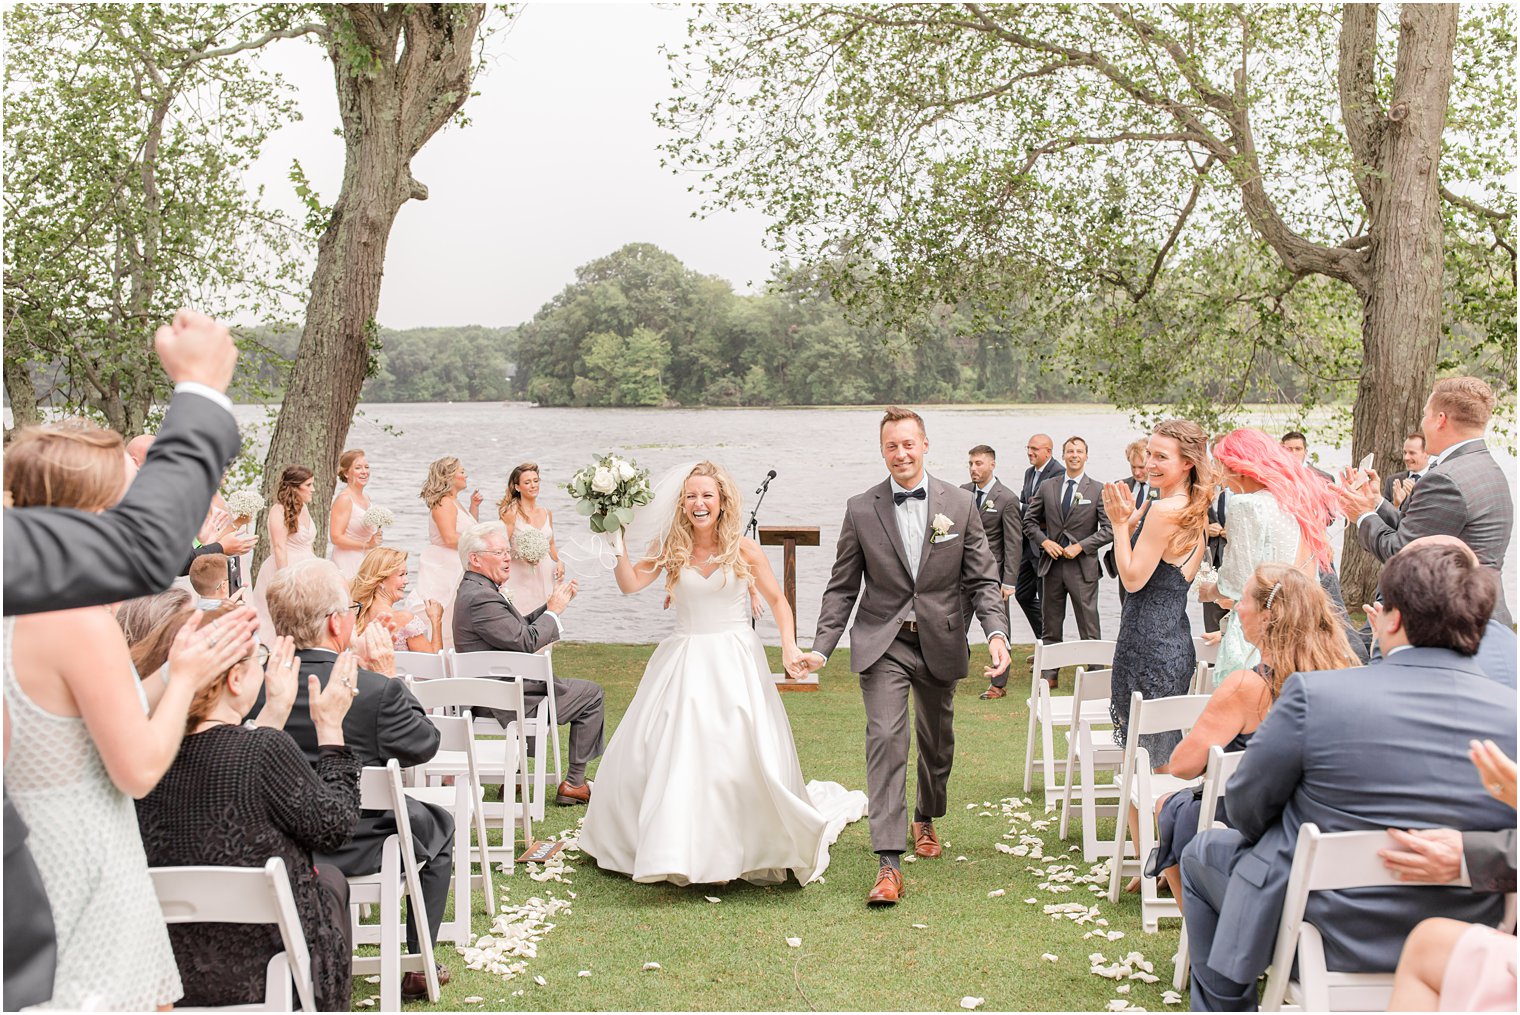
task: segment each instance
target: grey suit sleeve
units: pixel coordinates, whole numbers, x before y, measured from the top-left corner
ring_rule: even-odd
[[[440,741],[440,731],[428,718],[426,712],[400,679],[387,680],[376,718],[376,730],[378,749],[383,757],[396,759],[403,768],[430,761],[437,752]]]
[[[1086,554],[1096,554],[1100,549],[1113,541],[1112,526],[1100,497],[1095,504],[1098,526],[1095,533],[1078,542]]]
[[[1031,495],[1031,501],[1024,519],[1023,528],[1026,537],[1038,547],[1049,538],[1043,529],[1044,517],[1044,498],[1041,496],[1038,483],[1035,490]]]
[[[864,572],[864,556],[851,511],[847,506],[836,549],[836,558],[822,601],[811,650],[826,657],[832,654],[840,640],[860,592],[861,582]]]
[[[1376,511],[1377,516],[1385,522],[1390,528],[1397,528],[1401,520],[1399,510],[1392,504],[1391,497],[1379,502]]]
[[[1003,538],[1002,547],[1003,558],[1001,562],[1001,585],[1015,586],[1023,551],[1023,534],[1021,520],[1022,515],[1020,503],[1016,495],[1009,493],[1010,503],[1004,505],[1000,520]]]
[[[1292,797],[1302,777],[1306,739],[1307,687],[1301,676],[1295,674],[1286,680],[1279,698],[1252,737],[1249,748],[1226,788],[1225,806],[1230,826],[1238,830],[1248,844],[1257,842],[1267,830],[1277,824],[1287,803]]]
[[[1417,538],[1437,534],[1456,535],[1466,526],[1467,507],[1461,491],[1449,475],[1438,470],[1428,473],[1419,483],[1414,494],[1406,501],[1405,510],[1393,526],[1380,514],[1365,517],[1357,530],[1361,545],[1381,561],[1386,562],[1407,544]]]
[[[239,449],[238,427],[229,412],[209,399],[195,394],[176,395],[139,474],[120,503],[100,515],[65,509],[11,509],[3,512],[4,608],[6,615],[67,609],[120,601],[165,590],[179,573],[226,466]]]
[[[1466,831],[1462,832],[1463,852],[1473,891],[1489,893],[1511,893],[1516,891],[1516,828],[1497,831]]]
[[[962,551],[960,587],[969,593],[984,631],[989,633],[1002,631],[1006,645],[1008,639],[1007,624],[1001,607],[1003,602],[998,579],[999,565],[993,557],[979,514],[972,503],[963,526],[965,544]]]
[[[504,651],[534,653],[558,640],[559,628],[544,610],[536,610],[531,621],[511,609],[505,601],[493,596],[473,596],[468,605],[470,627],[479,638],[494,649]]]

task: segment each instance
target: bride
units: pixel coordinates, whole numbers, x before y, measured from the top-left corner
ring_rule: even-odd
[[[603,868],[626,874],[637,882],[718,883],[739,879],[761,884],[782,883],[790,871],[804,885],[826,870],[829,847],[844,825],[866,813],[866,796],[833,783],[804,783],[788,720],[759,637],[750,626],[750,588],[753,583],[770,606],[781,632],[784,663],[790,668],[800,657],[791,610],[758,543],[741,537],[740,504],[732,479],[716,464],[703,462],[671,472],[656,485],[654,502],[640,511],[624,536],[630,546],[648,548],[636,563],[624,552],[614,573],[625,595],[646,588],[662,574],[677,616],[676,631],[654,650],[634,698],[608,746],[579,839],[579,847]]]

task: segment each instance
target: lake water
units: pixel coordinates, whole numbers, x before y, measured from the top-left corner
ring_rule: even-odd
[[[473,488],[483,492],[482,519],[493,518],[510,470],[521,461],[537,461],[545,484],[541,502],[554,512],[558,540],[589,532],[563,487],[570,474],[599,454],[614,450],[632,457],[656,476],[682,462],[709,457],[729,469],[745,497],[746,519],[768,469],[778,471],[760,508],[760,525],[819,525],[823,545],[798,550],[798,628],[804,646],[811,638],[847,498],[886,478],[876,439],[880,408],[638,410],[541,408],[519,403],[365,404],[351,429],[348,446],[364,448],[372,468],[371,499],[397,516],[385,542],[411,551],[414,582],[429,516],[418,495],[430,462],[447,454],[461,457]],[[967,481],[966,450],[986,442],[999,451],[999,478],[1017,491],[1028,463],[1022,450],[1030,433],[1049,432],[1057,447],[1070,435],[1082,436],[1090,445],[1089,474],[1106,481],[1128,476],[1123,448],[1141,433],[1122,412],[1101,406],[927,407],[929,472],[958,485]],[[662,612],[659,586],[625,598],[609,573],[577,572],[581,593],[566,613],[566,636],[575,641],[652,642],[668,634],[672,620]],[[1100,585],[1100,617],[1105,637],[1117,635],[1119,610],[1116,581],[1105,578]],[[1315,448],[1321,466],[1328,469],[1351,463],[1346,448]],[[1516,545],[1511,541],[1503,578],[1511,606],[1515,606]],[[1289,411],[1263,412],[1254,421],[1275,432],[1286,427]],[[1017,606],[1012,611],[1015,642],[1034,638]],[[1514,455],[1499,449],[1495,454],[1513,484],[1517,470]],[[238,406],[240,423],[264,419],[262,406]],[[766,616],[759,629],[771,644],[778,640],[774,623]],[[779,577],[781,548],[767,548]],[[1195,630],[1203,627],[1197,603],[1191,605]],[[1074,619],[1068,617],[1067,637],[1077,637]],[[1332,532],[1338,553],[1342,522]]]

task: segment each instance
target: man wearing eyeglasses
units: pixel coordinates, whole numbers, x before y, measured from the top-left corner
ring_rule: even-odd
[[[524,616],[500,590],[511,570],[506,526],[499,522],[486,522],[468,528],[459,536],[458,549],[465,570],[455,597],[452,627],[456,652],[488,651],[537,652],[563,637],[561,614],[578,592],[574,580],[556,586],[545,605]],[[570,805],[589,802],[591,788],[584,778],[588,763],[602,754],[604,745],[604,705],[602,688],[592,680],[554,678],[558,722],[570,724],[568,760],[565,780],[557,788],[557,804]],[[537,684],[524,683],[524,705],[529,717],[535,716],[546,695],[528,691]],[[513,717],[478,707],[476,715],[492,714],[503,726]]]

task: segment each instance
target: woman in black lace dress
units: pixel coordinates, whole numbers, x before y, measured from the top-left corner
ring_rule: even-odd
[[[311,712],[322,748],[315,770],[284,729],[298,677],[287,639],[281,639],[272,658],[248,656],[199,693],[191,707],[186,736],[172,767],[151,793],[137,803],[138,818],[149,865],[262,867],[273,855],[284,859],[311,959],[316,1001],[321,1011],[348,1010],[351,1002],[350,943],[347,882],[339,870],[313,867],[312,852],[332,852],[348,840],[359,816],[359,759],[344,745],[342,723],[354,696],[356,663],[349,653],[340,658],[325,691],[310,690]],[[171,925],[170,936],[184,989],[183,1006],[226,1006],[263,1000],[267,960],[282,949],[277,928],[231,924]],[[266,705],[253,725],[242,725],[267,679]],[[184,614],[167,621],[182,626]]]
[[[1195,652],[1186,609],[1191,582],[1201,562],[1208,511],[1214,491],[1204,431],[1187,420],[1168,420],[1158,425],[1147,442],[1146,479],[1161,495],[1137,511],[1129,489],[1117,483],[1104,488],[1104,505],[1113,527],[1117,573],[1126,591],[1112,674],[1111,710],[1118,744],[1126,743],[1131,694],[1138,690],[1147,699],[1186,694],[1195,669]],[[1148,751],[1152,767],[1164,766],[1182,737],[1178,732],[1145,735],[1139,744]]]

